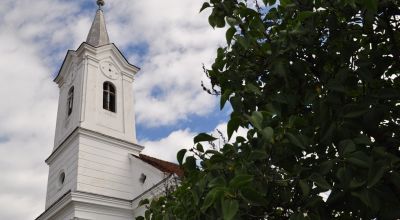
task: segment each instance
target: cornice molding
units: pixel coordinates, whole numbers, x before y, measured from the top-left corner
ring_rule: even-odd
[[[72,201],[80,203],[91,204],[104,206],[128,210],[132,210],[132,204],[130,200],[121,199],[107,196],[90,193],[89,193],[78,191],[71,193]]]
[[[78,132],[77,132],[79,128],[78,127],[74,129],[69,136],[68,136],[55,148],[51,154],[45,161],[49,166],[53,161],[55,157],[56,158],[63,150],[66,146],[69,146],[69,142],[70,143],[78,137]]]
[[[143,146],[123,140],[107,135],[87,129],[81,127],[77,127],[60,145],[56,148],[55,149],[49,157],[45,160],[47,164],[51,164],[54,160],[69,144],[72,141],[80,135],[84,137],[92,138],[93,139],[102,141],[112,145],[118,147],[131,151],[139,153],[144,149],[144,146]]]
[[[132,150],[138,152],[142,151],[144,148],[145,147],[131,142],[130,142],[120,139],[107,135],[94,131],[80,127],[79,129],[79,133],[84,136],[89,137],[96,139],[101,140],[108,143],[128,150]]]
[[[130,63],[114,43],[107,44],[102,46],[96,47],[93,46],[84,42],[79,46],[77,50],[68,50],[68,51],[65,57],[62,65],[54,80],[58,84],[62,83],[63,74],[66,63],[67,64],[70,62],[71,56],[77,56],[83,59],[90,57],[92,57],[95,59],[96,54],[102,53],[106,51],[112,51],[113,55],[116,56],[125,70],[122,71],[123,75],[133,79],[134,75],[140,70],[140,68]]]
[[[39,220],[50,219],[50,217],[54,215],[68,204],[70,203],[72,198],[71,195],[71,191],[69,191],[61,197],[48,208],[39,216],[34,220]]]
[[[94,205],[103,206],[125,210],[130,212],[133,211],[132,204],[132,200],[127,200],[111,197],[96,194],[77,191],[73,192],[69,191],[61,197],[55,202],[39,216],[34,220],[40,220],[51,219],[55,215],[62,209],[68,205],[71,204],[77,205],[82,204]]]

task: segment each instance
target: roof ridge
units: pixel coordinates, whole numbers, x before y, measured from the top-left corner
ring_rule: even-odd
[[[153,157],[143,154],[139,154],[139,156],[133,155],[135,157],[143,161],[164,172],[171,173],[173,173],[181,177],[183,176],[183,171],[180,166],[178,164],[163,160]]]

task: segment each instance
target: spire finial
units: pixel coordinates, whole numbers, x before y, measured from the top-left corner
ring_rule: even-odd
[[[105,3],[104,0],[97,0],[97,4],[99,7],[100,9],[103,5],[104,6]]]
[[[86,42],[87,43],[95,47],[97,47],[105,45],[110,43],[108,35],[106,28],[106,24],[104,16],[103,11],[101,8],[104,4],[104,0],[97,0],[97,4],[99,8],[96,12],[96,14],[89,32]]]

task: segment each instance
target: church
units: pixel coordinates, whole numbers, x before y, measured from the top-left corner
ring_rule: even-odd
[[[178,165],[141,154],[144,147],[137,144],[135,125],[134,99],[133,90],[135,75],[140,70],[137,66],[130,64],[115,44],[110,42],[106,27],[105,17],[102,8],[104,4],[104,0],[97,0],[98,8],[86,41],[81,44],[77,50],[68,51],[61,67],[54,81],[59,86],[59,97],[54,146],[53,150],[46,160],[49,167],[45,211],[35,220],[131,220],[138,216],[143,214],[145,208],[137,206],[142,199],[150,199],[161,195],[168,187],[176,185],[182,171]]]

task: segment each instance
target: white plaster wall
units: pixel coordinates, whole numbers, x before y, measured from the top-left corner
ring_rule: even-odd
[[[66,60],[65,68],[64,79],[60,87],[58,107],[56,128],[54,145],[54,149],[58,147],[68,136],[75,128],[79,126],[80,120],[80,113],[82,101],[82,87],[84,67],[80,61],[78,64],[78,61],[73,62],[72,58]],[[71,87],[74,87],[73,108],[72,114],[68,116],[67,111],[68,108],[67,103],[68,93]]]
[[[136,197],[163,179],[165,175],[157,169],[129,155],[134,154],[138,156],[140,147],[135,149],[116,144],[122,141],[106,141],[114,138],[131,143],[136,143],[136,139],[133,100],[133,76],[138,69],[128,65],[114,45],[108,45],[97,48],[93,48],[87,45],[83,45],[75,52],[70,52],[67,56],[64,66],[56,80],[60,87],[60,94],[58,108],[56,129],[54,145],[54,150],[61,146],[62,151],[56,153],[49,163],[49,172],[46,205],[46,209],[71,189],[72,193],[79,191],[123,199],[130,200]],[[50,219],[59,220],[70,219],[77,217],[82,219],[113,220],[132,219],[133,215],[132,210],[121,212],[110,208],[87,204],[78,208],[74,202],[63,208],[61,212]],[[116,89],[117,105],[115,114],[103,109],[103,84],[106,80],[113,83]],[[107,136],[100,138],[95,138],[83,135],[69,136],[78,126]],[[72,114],[67,117],[67,103],[68,91],[74,85],[74,104]],[[104,62],[111,63],[114,68],[114,76],[107,75],[99,69]],[[65,182],[61,188],[58,181],[61,169],[66,173]],[[141,183],[139,180],[142,173],[147,176],[145,183]]]
[[[74,138],[70,143],[65,143],[68,144],[49,165],[49,172],[47,190],[46,205],[46,209],[56,201],[67,192],[70,190],[76,190],[77,175],[78,161],[78,139]],[[59,180],[59,176],[62,170],[65,172],[65,180],[64,184],[60,187]]]
[[[139,159],[134,157],[131,157],[130,164],[132,170],[133,176],[137,179],[137,183],[138,183],[134,188],[134,192],[135,198],[141,194],[145,192],[152,187],[157,184],[169,175],[162,172],[158,170],[158,169],[147,163],[146,163]],[[146,177],[146,181],[143,183],[139,183],[139,179],[142,173],[147,176]]]
[[[111,144],[106,142],[95,139],[85,137],[80,137],[79,152],[77,191],[88,192],[113,197],[130,200],[134,198],[149,188],[163,179],[164,174],[156,169],[136,159],[130,159],[130,154],[138,154],[138,151],[129,150],[120,146]],[[147,177],[146,181],[143,185],[139,180],[143,172]]]
[[[134,110],[133,103],[133,79],[134,71],[126,67],[126,62],[117,51],[114,45],[107,45],[102,47],[89,50],[86,45],[77,51],[69,53],[60,74],[58,82],[60,89],[55,140],[55,148],[59,146],[77,126],[102,133],[130,142],[137,143],[136,136]],[[103,83],[106,81],[113,83],[116,88],[116,96],[117,100],[116,113],[111,112],[103,109]],[[68,91],[74,85],[74,107],[71,115],[67,117],[67,103]],[[114,66],[112,78],[100,68],[103,63],[110,63]]]
[[[136,137],[134,123],[133,98],[132,78],[131,78],[124,75],[129,71],[121,65],[121,61],[115,55],[112,49],[100,51],[94,56],[87,56],[86,70],[84,74],[84,90],[85,96],[82,104],[83,108],[82,121],[81,127],[131,142],[136,143]],[[111,112],[103,109],[103,83],[107,81],[111,82],[116,87],[116,113]],[[109,77],[106,73],[102,72],[100,66],[105,63],[111,63],[114,67],[113,72],[113,76]]]

